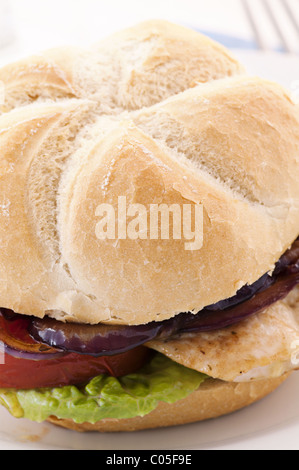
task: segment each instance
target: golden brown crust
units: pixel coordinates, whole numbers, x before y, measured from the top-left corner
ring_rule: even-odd
[[[272,392],[290,376],[286,374],[279,378],[239,384],[228,383],[211,379],[205,382],[201,387],[186,398],[171,405],[160,402],[157,408],[147,416],[121,420],[104,420],[93,425],[87,423],[81,424],[77,424],[70,420],[59,420],[53,416],[47,421],[59,426],[76,431],[83,432],[93,431],[102,432],[126,432],[157,428],[174,426],[197,422],[219,417],[236,411],[252,404],[268,395]]]
[[[205,306],[234,295],[241,286],[252,283],[269,270],[299,234],[299,132],[299,111],[282,88],[266,81],[240,74],[242,68],[226,50],[198,34],[164,22],[150,22],[115,36],[90,51],[59,50],[15,64],[0,72],[0,79],[8,83],[6,109],[17,108],[0,116],[1,180],[0,227],[0,305],[20,313],[42,317],[48,314],[60,320],[93,323],[139,324],[166,319],[185,311],[198,311]],[[185,240],[99,240],[96,233],[98,205],[105,203],[116,205],[119,196],[126,197],[126,204],[143,204],[149,209],[149,204],[204,204],[204,245],[200,251],[185,251]],[[35,96],[25,90],[38,80]]]

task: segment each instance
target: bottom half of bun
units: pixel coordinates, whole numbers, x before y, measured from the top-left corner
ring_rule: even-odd
[[[290,373],[280,377],[246,383],[239,383],[225,382],[218,380],[210,379],[203,383],[198,390],[189,395],[188,397],[173,404],[168,404],[160,402],[157,408],[149,414],[143,417],[138,417],[127,419],[105,419],[93,424],[86,423],[78,424],[71,420],[61,420],[51,416],[48,421],[56,425],[79,432],[130,432],[156,428],[175,426],[207,420],[229,414],[248,406],[267,396],[276,389],[289,377]]]

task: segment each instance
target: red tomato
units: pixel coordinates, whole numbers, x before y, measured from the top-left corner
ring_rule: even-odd
[[[4,317],[0,308],[0,340],[11,348],[24,352],[37,353],[42,353],[43,360],[34,360],[14,357],[5,353],[5,362],[2,366],[0,363],[0,388],[31,389],[49,387],[56,387],[68,385],[79,385],[87,382],[94,377],[101,374],[107,374],[112,376],[119,377],[135,372],[145,363],[148,358],[150,353],[148,349],[141,346],[124,353],[118,355],[101,357],[97,358],[92,356],[72,353],[47,359],[47,354],[55,352],[52,348],[47,347],[31,338],[27,330],[31,318],[24,316],[18,316],[10,320]]]
[[[126,353],[109,357],[107,356],[98,358],[72,353],[62,357],[55,359],[36,361],[24,359],[18,359],[6,354],[5,357],[5,364],[0,366],[0,388],[31,389],[37,388],[84,384],[94,377],[101,374],[106,374],[118,377],[137,371],[144,364],[147,359],[150,351],[144,347],[138,347]]]

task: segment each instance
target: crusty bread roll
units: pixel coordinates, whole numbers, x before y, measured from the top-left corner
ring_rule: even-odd
[[[47,315],[66,322],[136,325],[169,319],[182,312],[196,313],[206,306],[231,297],[245,284],[251,284],[273,269],[277,261],[299,235],[299,110],[286,90],[277,84],[247,75],[242,65],[223,47],[195,32],[164,21],[149,21],[111,36],[88,50],[70,47],[54,49],[19,61],[0,70],[0,81],[5,85],[5,101],[0,104],[1,188],[0,219],[0,307],[41,318]],[[95,425],[51,418],[49,422],[78,431],[130,431],[184,424],[217,417],[250,405],[275,390],[289,375],[292,344],[298,340],[298,292],[298,288],[287,299],[230,329],[204,334],[192,334],[147,344],[178,362],[213,377],[188,397],[172,405],[161,403],[150,415],[126,420],[103,420]],[[120,198],[126,198],[126,204],[142,204],[149,214],[151,204],[201,205],[203,209],[203,247],[193,251],[186,250],[186,239],[153,240],[148,236],[141,239],[100,240],[97,234],[98,208],[102,203],[117,207]]]
[[[149,414],[143,417],[119,420],[115,419],[106,419],[94,424],[85,423],[81,424],[77,424],[71,420],[60,420],[52,416],[48,421],[56,425],[69,429],[81,432],[95,431],[100,432],[126,432],[174,426],[197,422],[222,416],[236,411],[252,404],[268,395],[272,392],[288,378],[289,374],[286,374],[280,377],[248,383],[237,384],[224,382],[211,379],[202,384],[198,390],[190,395],[188,397],[173,404],[168,404],[160,402],[157,408]]]
[[[25,314],[41,317],[49,315],[60,320],[89,323],[140,324],[167,319],[186,311],[197,312],[205,306],[234,295],[241,286],[252,283],[274,267],[275,263],[299,233],[299,110],[280,86],[245,74],[242,67],[225,49],[199,34],[163,21],[151,21],[117,34],[88,50],[60,49],[41,54],[8,66],[0,71],[0,79],[6,86],[6,97],[0,119],[1,179],[0,234],[0,286],[1,306]],[[116,204],[120,196],[125,196],[128,204],[202,204],[204,209],[204,244],[200,251],[185,251],[185,240],[99,240],[96,235],[97,207],[103,203]]]
[[[152,105],[196,85],[212,80],[235,75],[244,72],[243,67],[225,48],[206,37],[189,29],[163,21],[154,20],[143,23],[110,36],[88,50],[71,47],[63,47],[40,53],[5,67],[0,72],[0,79],[6,87],[6,98],[2,111],[7,111],[14,108],[39,101],[79,98],[90,100],[97,103],[96,114],[118,114],[122,111],[129,111]]]

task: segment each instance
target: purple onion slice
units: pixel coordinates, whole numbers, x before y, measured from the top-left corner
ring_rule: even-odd
[[[15,358],[20,359],[35,361],[41,361],[48,360],[57,359],[68,354],[64,351],[59,351],[51,352],[49,347],[47,351],[46,349],[40,348],[36,351],[27,351],[24,349],[16,349],[9,346],[4,343],[4,354],[7,354]]]
[[[4,353],[17,358],[37,361],[44,360],[56,359],[66,354],[66,352],[61,350],[51,348],[50,346],[33,340],[28,333],[28,326],[31,322],[30,317],[14,314],[11,312],[4,309],[0,309],[0,340],[4,346]]]
[[[98,356],[119,354],[146,343],[155,339],[168,339],[178,334],[188,332],[206,332],[228,327],[264,310],[278,301],[284,299],[293,288],[299,284],[299,272],[282,276],[268,288],[258,293],[248,300],[225,310],[213,311],[205,309],[196,315],[188,313],[181,314],[174,318],[163,322],[139,326],[107,326],[99,324],[94,326],[74,324],[64,324],[52,319],[34,320],[29,329],[31,336],[53,347],[63,349],[67,351]]]
[[[261,312],[275,303],[285,298],[299,283],[299,272],[294,274],[290,274],[279,279],[271,286],[255,295],[249,300],[246,301],[226,310],[211,313],[210,311],[206,310],[192,318],[188,313],[183,320],[179,333],[188,332],[205,332],[212,331],[231,326],[257,313]]]
[[[233,325],[257,313],[261,312],[278,301],[284,299],[295,286],[299,284],[299,239],[294,242],[292,248],[285,253],[278,262],[272,276],[266,274],[251,286],[245,286],[232,298],[221,301],[204,309],[197,314],[183,313],[169,320],[140,326],[86,325],[70,323],[63,323],[49,318],[41,319],[32,319],[29,324],[28,331],[35,340],[54,348],[65,351],[96,356],[106,356],[119,354],[156,339],[166,340],[178,334],[186,332],[203,332],[212,331]]]
[[[157,337],[163,328],[163,323],[152,324],[136,326],[109,326],[101,324],[95,325],[89,325],[70,323],[62,323],[50,318],[46,318],[42,320],[33,320],[29,328],[29,332],[33,338],[46,344],[54,348],[62,349],[68,352],[73,352],[97,356],[109,356],[123,353],[146,343]]]

